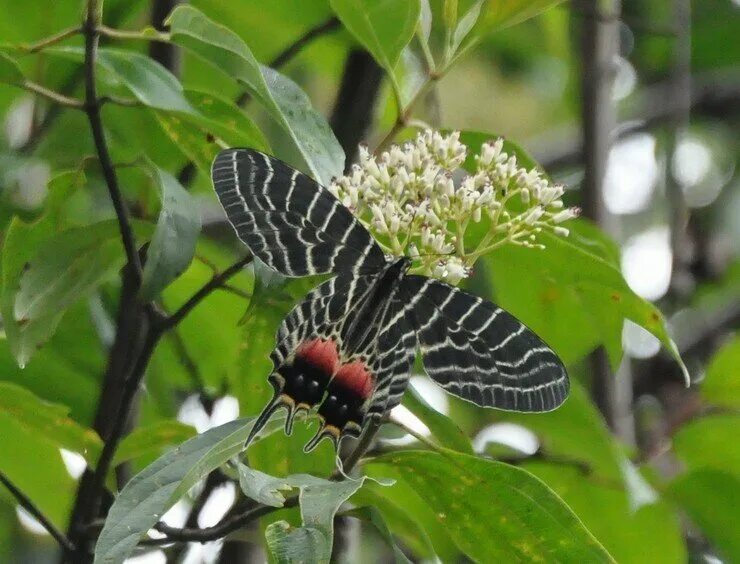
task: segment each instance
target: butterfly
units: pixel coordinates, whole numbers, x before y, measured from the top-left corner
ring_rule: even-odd
[[[543,412],[555,409],[566,399],[569,389],[568,376],[561,360],[538,336],[510,314],[494,304],[432,278],[408,273],[412,263],[409,257],[387,258],[372,236],[343,204],[317,182],[277,159],[252,149],[236,148],[221,151],[214,160],[211,173],[215,191],[236,234],[262,262],[287,278],[331,273],[332,277],[315,288],[285,317],[277,332],[277,344],[270,356],[274,367],[268,379],[275,393],[253,425],[251,439],[278,409],[286,409],[285,433],[290,434],[296,413],[316,411],[321,427],[303,449],[308,453],[324,438],[332,439],[335,449],[345,436],[358,437],[371,420],[378,420],[399,403],[408,383],[418,349],[427,375],[449,393],[480,406],[523,412]]]

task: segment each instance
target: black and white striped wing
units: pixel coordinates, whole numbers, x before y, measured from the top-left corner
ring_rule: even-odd
[[[403,288],[408,298],[409,310],[413,316],[423,362],[427,374],[448,392],[481,406],[524,412],[543,412],[555,409],[567,398],[569,383],[566,371],[558,356],[534,333],[510,314],[493,304],[443,283],[425,277],[412,275],[406,278]]]
[[[252,149],[227,149],[218,154],[212,166],[212,178],[216,192],[230,222],[241,240],[266,264],[286,276],[296,277],[333,272],[376,272],[386,264],[383,253],[370,234],[330,192],[308,177],[279,160]]]
[[[417,338],[409,317],[409,312],[404,301],[401,298],[394,300],[385,317],[377,339],[378,355],[380,362],[376,387],[373,394],[373,400],[368,410],[368,415],[374,417],[381,417],[399,404],[408,385],[416,356]]]

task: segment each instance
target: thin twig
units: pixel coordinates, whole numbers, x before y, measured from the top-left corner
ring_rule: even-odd
[[[85,102],[77,98],[66,96],[58,92],[49,89],[30,80],[24,80],[23,82],[17,85],[24,89],[47,99],[58,105],[81,110],[85,109]]]
[[[98,103],[101,106],[107,103],[111,103],[115,105],[123,106],[128,107],[133,107],[144,106],[139,100],[131,98],[125,98],[108,94],[99,98]]]
[[[248,255],[235,263],[231,266],[219,274],[215,275],[176,311],[163,321],[163,329],[168,329],[175,326],[209,295],[213,291],[219,288],[229,279],[240,271],[253,260],[252,256]]]
[[[128,262],[133,266],[136,278],[140,282],[142,269],[132,228],[130,224],[128,212],[118,183],[118,179],[110,156],[104,132],[97,93],[95,63],[98,41],[98,11],[97,0],[88,0],[87,15],[83,28],[85,39],[85,77],[86,109],[100,163],[117,217],[121,236]]]
[[[33,43],[20,46],[20,50],[26,53],[36,53],[46,48],[61,42],[82,32],[82,28],[79,26],[69,28],[65,29],[53,35]]]
[[[20,489],[16,487],[4,473],[0,472],[0,481],[10,492],[16,499],[22,507],[38,521],[58,543],[65,552],[70,553],[74,551],[75,547],[70,541],[43,513]]]
[[[165,544],[174,541],[209,542],[226,536],[232,532],[257,519],[279,509],[293,507],[298,504],[298,496],[294,496],[287,498],[282,507],[276,507],[261,505],[223,520],[214,526],[205,528],[181,528],[171,527],[161,522],[156,524],[154,528],[168,537],[162,539],[152,539]]]
[[[375,152],[383,150],[395,137],[402,129],[408,125],[411,119],[413,111],[416,105],[424,96],[427,92],[441,76],[441,74],[433,73],[428,75],[427,79],[420,87],[404,109],[399,107],[399,114],[393,126],[376,146]]]
[[[132,40],[159,41],[166,42],[170,40],[170,36],[168,33],[160,32],[150,28],[143,30],[125,30],[113,28],[103,25],[97,27],[99,34],[107,37],[122,40]]]
[[[405,432],[410,435],[423,444],[424,444],[431,448],[431,449],[439,451],[441,447],[423,435],[417,432],[408,426],[399,419],[393,416],[392,415],[388,421],[401,429]]]

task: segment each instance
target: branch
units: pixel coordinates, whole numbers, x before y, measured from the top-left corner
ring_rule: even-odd
[[[26,90],[49,100],[58,105],[70,108],[82,110],[85,109],[85,104],[82,100],[72,97],[65,96],[65,95],[49,89],[30,80],[25,80],[17,85]]]
[[[41,511],[23,492],[14,485],[4,473],[0,472],[0,481],[10,492],[16,499],[22,507],[38,521],[57,542],[66,553],[70,553],[74,551],[75,547],[70,541]]]
[[[298,496],[287,498],[282,507],[276,507],[260,505],[237,515],[226,518],[214,526],[201,529],[195,528],[181,528],[171,527],[161,522],[156,524],[154,528],[168,537],[154,540],[166,544],[173,541],[206,542],[222,538],[252,521],[279,509],[295,507],[299,500]]]
[[[350,170],[353,162],[355,162],[359,144],[371,125],[378,95],[384,74],[382,69],[368,52],[362,49],[352,49],[349,54],[345,63],[342,80],[330,121],[330,125],[346,156],[345,167],[345,172]]]
[[[26,53],[36,53],[48,47],[52,46],[78,34],[82,32],[82,28],[79,26],[75,26],[61,31],[51,36],[33,43],[20,46],[20,50]]]
[[[170,329],[178,324],[191,311],[215,290],[222,286],[225,282],[240,271],[247,265],[251,263],[253,259],[252,255],[248,255],[235,263],[221,273],[216,275],[199,290],[184,304],[176,311],[162,322],[162,330]]]
[[[85,106],[92,132],[96,149],[104,176],[117,217],[121,236],[128,262],[133,266],[136,279],[140,284],[142,269],[135,239],[130,223],[127,209],[119,186],[117,176],[109,152],[105,138],[96,86],[95,61],[99,36],[98,26],[99,22],[98,5],[97,0],[88,0],[87,7],[87,13],[83,29],[85,37]]]

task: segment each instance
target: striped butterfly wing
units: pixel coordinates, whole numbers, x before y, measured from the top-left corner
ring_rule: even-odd
[[[334,272],[377,272],[385,263],[383,252],[367,231],[332,194],[313,180],[279,160],[254,150],[237,148],[224,150],[217,155],[212,166],[212,178],[217,195],[238,237],[266,264],[286,276],[296,277]]]
[[[288,411],[284,430],[290,434],[296,413],[315,410],[322,424],[313,438],[304,449],[310,452],[323,438],[330,438],[336,446],[343,436],[358,436],[370,417],[380,417],[384,414],[392,382],[399,377],[407,380],[415,352],[413,343],[401,338],[401,325],[390,327],[380,326],[377,331],[368,333],[365,345],[349,354],[346,350],[346,333],[358,304],[367,299],[378,277],[371,275],[356,275],[341,273],[312,290],[286,317],[278,330],[277,339],[278,343],[272,354],[273,370],[269,380],[274,390],[273,397],[255,423],[249,441],[265,425],[273,413],[282,407]]]
[[[569,383],[566,371],[560,359],[538,336],[510,314],[491,303],[443,283],[426,277],[411,275],[405,279],[403,288],[408,299],[408,308],[413,318],[425,369],[428,375],[448,392],[481,406],[524,412],[544,412],[557,408],[568,395]]]

